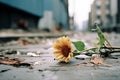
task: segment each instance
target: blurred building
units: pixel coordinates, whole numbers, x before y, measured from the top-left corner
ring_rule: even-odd
[[[119,4],[120,6],[120,1],[118,0],[94,0],[93,4],[91,6],[91,10],[89,14],[89,24],[88,24],[90,28],[90,29],[95,27],[94,24],[97,23],[99,24],[101,29],[104,31],[110,32],[114,30],[115,31],[117,27],[117,30],[120,29],[119,25],[120,21],[119,17],[120,19],[120,12],[119,8],[120,10]]]
[[[116,15],[115,20],[116,18],[115,22],[115,26],[114,29],[116,32],[120,32],[120,0],[116,0],[114,1],[116,5],[114,6],[117,7],[117,9],[115,9],[116,11]],[[114,11],[114,7],[113,8]],[[114,17],[113,18],[114,20]]]
[[[83,25],[82,30],[83,31],[88,31],[88,22],[89,21],[85,20],[82,22],[82,27]]]
[[[47,11],[51,12],[53,18],[58,25],[61,24],[63,25],[61,27],[64,29],[69,29],[68,24],[68,10],[67,12],[68,6],[68,0],[40,0],[0,0],[0,28],[4,28],[2,29],[9,28],[17,28],[19,24],[31,29],[32,28],[38,28],[38,21],[43,17],[45,12]],[[46,27],[45,25],[44,27]]]
[[[90,26],[93,27],[95,23],[99,23],[97,24],[102,25],[103,25],[105,29],[111,22],[110,9],[110,0],[95,0],[91,6],[91,10],[90,15],[89,17],[91,18],[89,18],[91,22],[90,21]],[[101,26],[102,30],[104,28]]]

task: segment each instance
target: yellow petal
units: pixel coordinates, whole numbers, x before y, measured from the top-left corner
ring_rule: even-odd
[[[64,57],[65,56],[61,55],[57,57],[54,59],[58,60]]]
[[[61,50],[56,50],[58,51],[54,51],[54,54],[61,53]]]
[[[64,57],[59,60],[65,62],[66,57]]]
[[[74,56],[73,55],[71,52],[69,56],[70,58]]]
[[[58,57],[62,55],[61,53],[57,53],[59,54],[54,54],[56,58],[57,57]]]
[[[69,58],[67,58],[66,57],[65,62],[68,62],[69,60]]]

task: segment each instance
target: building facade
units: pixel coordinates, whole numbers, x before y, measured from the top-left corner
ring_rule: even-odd
[[[115,19],[116,19],[115,25],[116,24],[114,29],[116,30],[114,31],[120,32],[120,0],[117,0],[116,3],[117,7],[116,11],[117,9],[116,13],[117,11],[116,15],[117,14]],[[113,8],[113,10],[114,10],[114,9]]]
[[[18,25],[19,20],[23,19],[22,20],[24,21],[21,21],[21,22],[25,21],[24,22],[27,27],[28,25],[28,28],[38,28],[38,20],[42,18],[44,14],[45,11],[51,11],[53,15],[54,20],[59,24],[60,22],[63,26],[63,29],[69,29],[68,22],[68,12],[66,11],[67,9],[65,8],[68,8],[63,6],[67,6],[67,1],[65,2],[61,0],[0,0],[0,28],[16,28]]]
[[[95,27],[94,24],[97,23],[99,24],[101,29],[104,31],[110,32],[118,30],[117,32],[119,32],[120,30],[118,29],[120,29],[119,25],[120,21],[120,1],[118,0],[94,0],[93,4],[91,6],[91,10],[89,14],[89,24],[88,24],[90,28],[90,29]]]
[[[95,0],[91,6],[91,11],[89,15],[89,20],[90,18],[89,23],[89,24],[92,28],[96,22],[97,23],[101,26],[101,29],[103,29],[107,28],[107,25],[108,27],[111,22],[110,9],[110,0]],[[104,27],[103,28],[103,26],[104,26]]]

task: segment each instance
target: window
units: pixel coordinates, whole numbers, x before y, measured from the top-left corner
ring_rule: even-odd
[[[100,6],[101,4],[101,0],[96,0],[96,5]]]
[[[101,9],[101,6],[98,6],[97,4],[96,9]]]
[[[106,5],[110,4],[110,0],[106,0]]]
[[[110,9],[110,5],[108,5],[110,4],[106,5],[106,9]]]
[[[96,19],[101,19],[101,17],[102,16],[98,15],[97,14]]]
[[[106,17],[106,19],[110,19],[111,18],[110,14],[107,14]]]
[[[107,14],[106,17],[106,22],[108,22],[106,23],[111,22],[111,18],[110,14]]]
[[[110,14],[110,11],[108,10],[106,10],[106,14]]]

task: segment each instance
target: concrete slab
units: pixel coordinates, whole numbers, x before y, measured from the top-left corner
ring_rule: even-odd
[[[109,59],[109,58],[105,60],[105,63],[111,65],[111,66],[107,67],[109,66],[100,65],[102,66],[92,66],[83,64],[81,64],[87,60],[83,60],[75,59],[76,58],[71,59],[69,63],[60,63],[55,60],[54,61],[54,57],[52,53],[52,48],[51,50],[52,45],[47,48],[45,48],[39,45],[39,46],[32,45],[30,46],[24,47],[20,47],[18,48],[14,46],[14,47],[11,46],[12,49],[15,49],[19,51],[24,51],[28,52],[35,51],[39,50],[44,49],[43,54],[42,54],[38,57],[32,57],[25,55],[9,55],[12,57],[17,57],[22,60],[26,62],[28,62],[34,64],[32,67],[22,67],[24,66],[19,67],[15,67],[8,65],[4,65],[0,64],[0,80],[120,80],[120,55],[118,55],[119,53],[118,52],[115,56],[119,58],[117,59]],[[93,41],[94,43],[95,36],[96,34],[84,34],[77,35],[79,34],[75,34],[71,36],[72,40],[81,40],[81,39],[87,43],[88,43],[88,46],[92,46],[90,45]],[[113,35],[110,40],[111,43],[115,46],[120,46],[120,45],[118,42],[120,41],[120,37],[117,33],[117,35]],[[116,36],[115,38],[112,37]],[[93,36],[92,38],[90,37]],[[2,71],[5,70],[7,71]],[[46,43],[47,45],[47,42]]]

